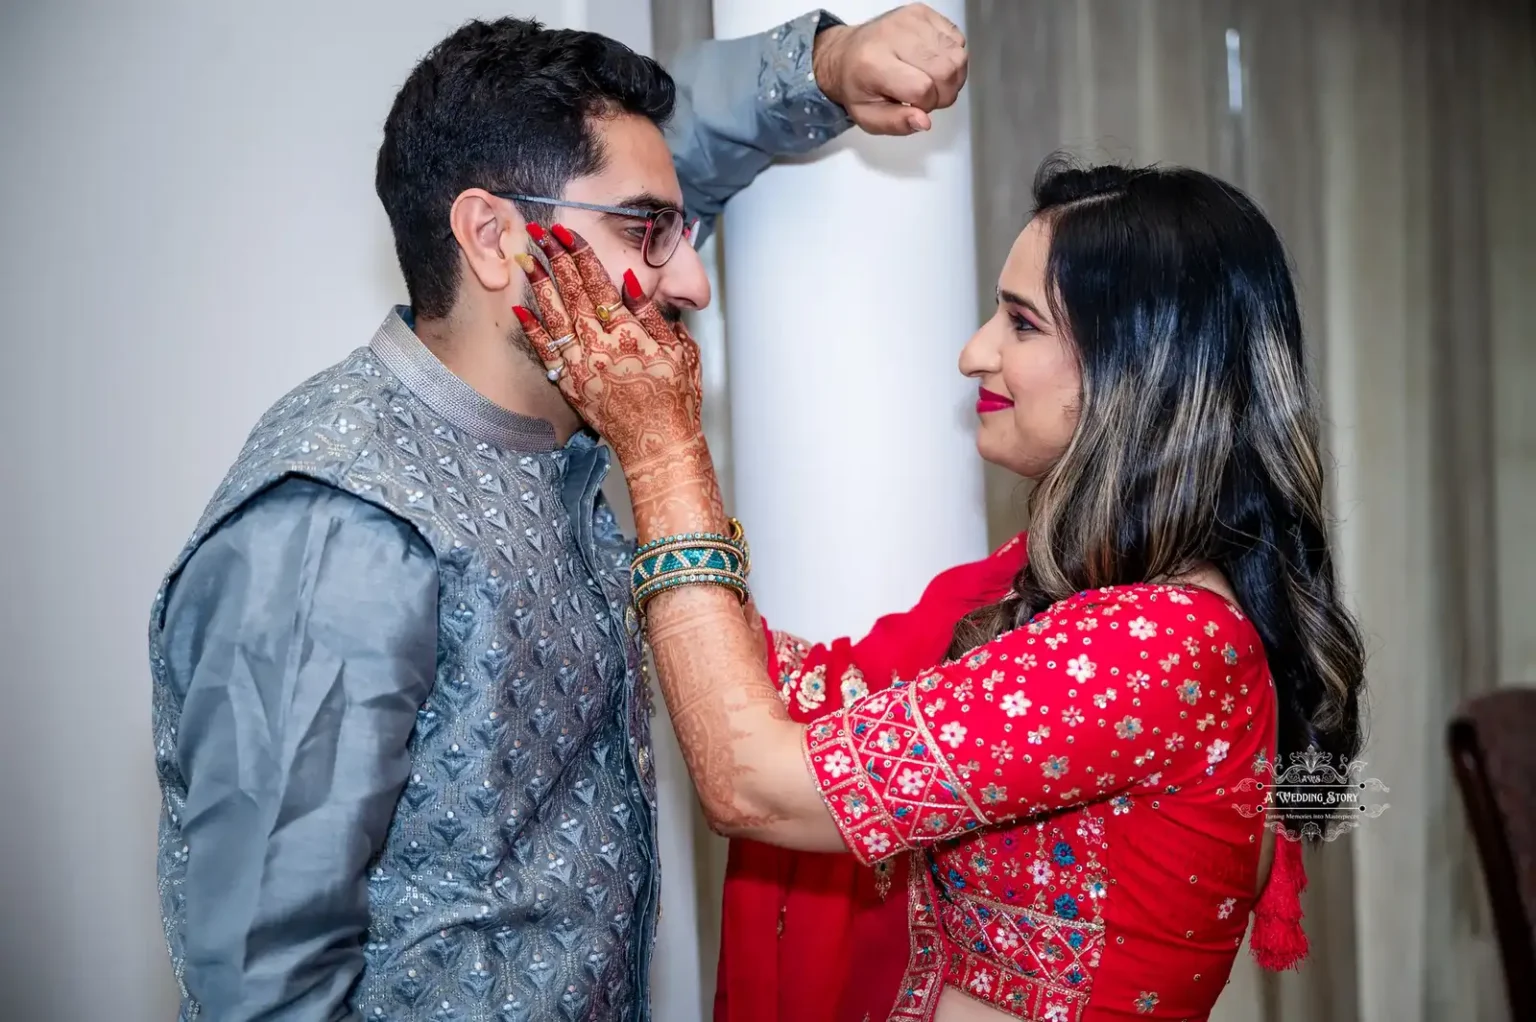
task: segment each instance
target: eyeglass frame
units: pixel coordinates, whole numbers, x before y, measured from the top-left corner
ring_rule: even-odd
[[[646,221],[646,233],[641,244],[641,254],[647,265],[655,269],[663,268],[675,254],[679,245],[686,239],[691,248],[695,246],[698,230],[701,223],[701,218],[688,219],[686,211],[678,207],[669,206],[653,209],[611,206],[568,200],[508,193],[492,192],[496,197],[511,201],[572,208]],[[653,263],[649,254],[656,221],[661,215],[674,211],[682,218],[683,228],[671,251],[658,263]]]

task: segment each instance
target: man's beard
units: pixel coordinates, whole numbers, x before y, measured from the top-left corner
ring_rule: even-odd
[[[528,359],[542,370],[545,365],[524,331],[519,327],[514,327],[509,339],[513,346],[525,355]],[[681,321],[683,310],[676,305],[658,300],[652,300],[668,324],[675,325]],[[522,300],[523,307],[532,310],[537,310],[538,306],[531,285],[525,284]]]
[[[514,321],[514,325],[509,336],[510,343],[542,370],[544,366],[542,360],[524,331]],[[522,296],[521,303],[524,308],[532,311],[538,308],[531,285],[525,283],[525,287]]]

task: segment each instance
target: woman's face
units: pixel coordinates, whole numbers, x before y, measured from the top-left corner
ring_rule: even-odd
[[[1033,480],[1048,472],[1066,448],[1075,430],[1082,386],[1077,359],[1064,327],[1058,327],[1050,313],[1045,276],[1050,239],[1049,223],[1037,217],[1016,239],[999,277],[996,312],[973,336],[960,355],[960,371],[979,383],[977,449],[983,458]]]

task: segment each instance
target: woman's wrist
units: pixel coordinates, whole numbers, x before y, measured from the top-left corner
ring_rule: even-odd
[[[700,433],[676,444],[639,456],[619,454],[634,510],[638,542],[643,544],[662,537],[691,533],[727,533],[728,525],[711,456],[704,436]]]

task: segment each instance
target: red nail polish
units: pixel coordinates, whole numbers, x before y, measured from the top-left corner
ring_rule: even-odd
[[[537,242],[542,243],[545,239],[546,233],[542,226],[535,222],[528,222],[525,226],[528,234]]]
[[[535,319],[529,310],[519,305],[513,305],[513,310],[523,327],[526,329],[530,327],[535,323]]]
[[[644,292],[637,277],[631,269],[626,269],[623,278],[626,291],[631,299],[637,302],[644,300]]]
[[[553,224],[550,230],[565,248],[570,248],[574,246],[575,240],[571,232],[560,224]]]

